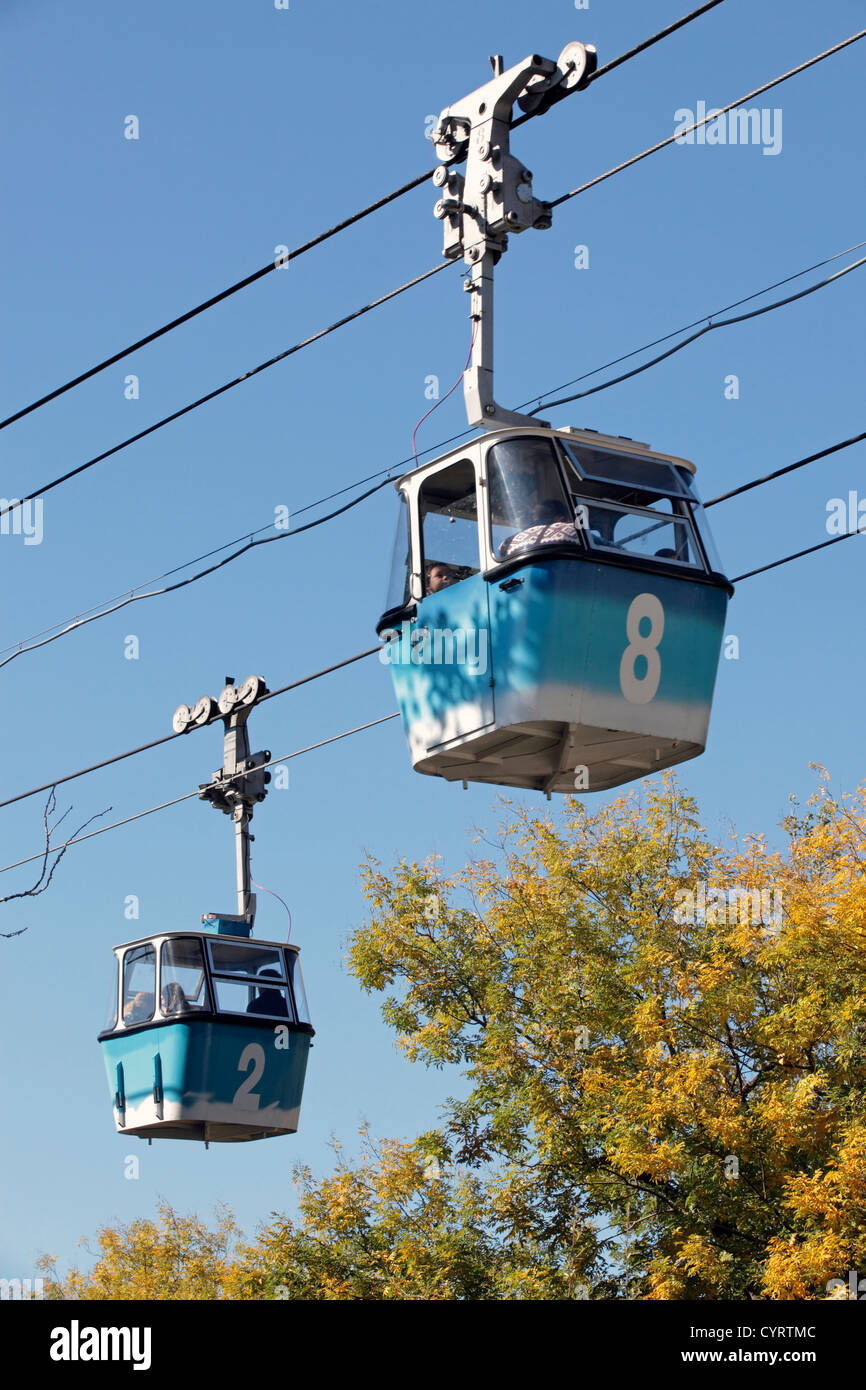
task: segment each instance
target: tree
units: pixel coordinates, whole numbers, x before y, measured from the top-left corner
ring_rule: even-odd
[[[166,1202],[160,1204],[158,1221],[144,1220],[101,1229],[97,1235],[99,1254],[92,1271],[57,1277],[55,1257],[44,1257],[39,1265],[47,1279],[47,1297],[54,1299],[267,1300],[461,1300],[558,1297],[563,1281],[540,1252],[519,1241],[505,1247],[489,1230],[484,1183],[469,1174],[441,1173],[433,1156],[422,1152],[418,1145],[389,1141],[376,1145],[363,1130],[364,1159],[354,1167],[344,1161],[338,1145],[336,1173],[318,1181],[303,1164],[294,1170],[300,1190],[300,1223],[276,1214],[251,1243],[241,1244],[232,1214],[223,1207],[213,1230],[193,1215],[180,1215]]]
[[[64,1278],[56,1276],[56,1257],[44,1256],[39,1263],[47,1280],[46,1297],[56,1299],[93,1300],[211,1300],[221,1297],[231,1262],[238,1229],[228,1209],[218,1210],[215,1230],[210,1230],[197,1216],[179,1214],[166,1202],[160,1202],[158,1221],[141,1219],[115,1227],[102,1227],[97,1234],[99,1254],[91,1273],[83,1273],[74,1268]]]
[[[305,1164],[294,1170],[299,1189],[300,1225],[280,1216],[262,1229],[256,1242],[242,1251],[228,1288],[228,1297],[313,1300],[440,1301],[554,1297],[562,1288],[560,1275],[531,1243],[516,1241],[506,1247],[497,1237],[489,1218],[485,1182],[468,1173],[444,1172],[434,1154],[424,1152],[421,1143],[374,1142],[364,1129],[362,1162],[347,1164],[338,1145],[335,1174],[316,1180]]]
[[[444,878],[435,862],[365,870],[372,919],[352,936],[349,965],[367,991],[384,992],[383,1013],[408,1057],[431,1065],[460,1064],[471,1084],[467,1099],[449,1102],[437,1140],[445,1159],[495,1172],[487,1180],[488,1214],[503,1241],[530,1240],[577,1287],[596,1297],[684,1298],[825,1297],[828,1282],[866,1264],[866,1224],[861,1220],[866,1177],[866,809],[863,790],[839,803],[820,791],[806,815],[787,818],[788,849],[772,854],[760,835],[717,847],[700,826],[694,802],[668,777],[639,796],[633,792],[594,812],[571,799],[560,822],[520,810],[495,843],[496,853]]]

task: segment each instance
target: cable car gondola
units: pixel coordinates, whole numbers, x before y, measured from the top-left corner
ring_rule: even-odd
[[[401,512],[388,607],[378,624],[416,770],[446,778],[552,791],[603,790],[694,757],[704,749],[730,584],[722,573],[695,489],[693,464],[628,441],[575,429],[511,428],[485,435],[398,480]]]
[[[444,255],[466,261],[473,333],[464,389],[469,424],[485,431],[480,437],[407,474],[395,484],[402,503],[387,607],[378,623],[415,769],[448,779],[553,791],[604,790],[696,756],[704,749],[730,584],[722,573],[694,484],[694,464],[623,437],[549,424],[499,407],[493,396],[493,271],[511,232],[551,226],[552,209],[533,195],[531,174],[509,150],[512,103],[536,112],[586,84],[595,66],[595,49],[572,42],[555,63],[534,54],[507,71],[493,58],[493,80],[443,112],[431,137],[441,160],[433,184],[446,192],[434,209],[444,226]],[[465,179],[450,168],[465,159]]]
[[[99,1034],[118,1132],[145,1138],[195,1139],[210,1142],[251,1140],[296,1132],[310,1042],[313,1036],[295,946],[249,938],[250,925],[239,918],[205,916],[202,930],[165,932],[116,946],[115,981],[109,1026]]]
[[[174,715],[175,732],[184,732],[222,715],[225,723],[224,764],[198,794],[232,818],[236,831],[239,914],[206,914],[199,929],[160,930],[117,947],[109,1024],[97,1037],[102,1047],[117,1132],[143,1137],[228,1142],[248,1141],[296,1132],[313,1029],[311,1025],[296,945],[252,939],[256,905],[251,889],[249,824],[255,804],[265,798],[270,752],[250,754],[246,724],[251,708],[268,691],[261,677],[251,677],[239,688],[229,681],[217,703],[205,696],[192,710],[182,705]]]

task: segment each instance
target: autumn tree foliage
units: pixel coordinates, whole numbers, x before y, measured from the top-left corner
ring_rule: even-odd
[[[88,1274],[73,1268],[66,1276],[57,1276],[55,1256],[44,1256],[39,1264],[47,1281],[46,1297],[56,1299],[89,1300],[211,1300],[221,1297],[239,1231],[228,1209],[218,1210],[213,1230],[196,1216],[177,1213],[168,1202],[160,1202],[157,1220],[143,1219],[99,1229],[96,1238],[98,1248],[96,1262]]]
[[[376,1143],[362,1130],[363,1160],[352,1165],[344,1161],[338,1145],[336,1172],[318,1181],[304,1165],[296,1167],[300,1220],[274,1215],[253,1241],[243,1243],[230,1211],[220,1211],[213,1231],[196,1216],[179,1214],[167,1203],[160,1204],[158,1219],[104,1227],[97,1234],[97,1259],[90,1273],[75,1269],[60,1277],[53,1256],[40,1261],[48,1282],[46,1296],[53,1299],[292,1300],[300,1301],[393,1300],[479,1300],[547,1298],[562,1288],[558,1272],[527,1241],[501,1242],[487,1218],[485,1183],[471,1174],[443,1173],[417,1143]]]
[[[444,1162],[488,1171],[488,1212],[503,1241],[532,1241],[584,1296],[659,1299],[825,1298],[827,1281],[866,1267],[866,1095],[866,804],[863,791],[836,801],[821,787],[805,812],[786,819],[787,847],[772,852],[761,835],[718,845],[700,825],[695,803],[670,779],[594,811],[572,799],[561,818],[517,812],[491,848],[456,874],[440,877],[435,863],[369,867],[365,878],[372,919],[352,939],[350,966],[366,989],[384,993],[383,1013],[408,1058],[431,1065],[458,1064],[469,1079],[469,1096],[449,1105],[438,1132],[428,1138]],[[682,909],[701,884],[710,907],[690,913]],[[780,909],[762,921],[755,901]]]
[[[531,1299],[552,1297],[564,1287],[558,1270],[531,1238],[504,1242],[489,1216],[487,1183],[469,1171],[443,1170],[421,1144],[390,1141],[376,1143],[362,1130],[363,1160],[350,1165],[339,1152],[336,1173],[317,1180],[306,1166],[298,1166],[300,1222],[279,1218],[262,1228],[256,1241],[243,1249],[226,1287],[227,1297],[338,1300],[413,1301]]]
[[[508,808],[504,826],[465,867],[448,876],[437,861],[363,869],[370,918],[350,938],[349,967],[365,990],[381,994],[383,1016],[410,1062],[462,1070],[465,1086],[427,1133],[410,1143],[367,1141],[364,1156],[320,1180],[302,1167],[298,1219],[272,1218],[252,1241],[229,1251],[225,1225],[213,1235],[197,1227],[188,1249],[209,1294],[190,1294],[176,1244],[166,1254],[168,1297],[371,1299],[802,1299],[844,1296],[849,1271],[866,1269],[866,789],[837,799],[827,794],[825,774],[818,794],[786,819],[781,849],[759,835],[714,837],[701,826],[695,802],[669,776],[594,811],[574,798],[558,816]],[[78,1297],[108,1297],[117,1277],[152,1289],[159,1261],[142,1264],[137,1224],[111,1235],[93,1276],[75,1276]],[[155,1251],[165,1249],[167,1236],[152,1229]]]

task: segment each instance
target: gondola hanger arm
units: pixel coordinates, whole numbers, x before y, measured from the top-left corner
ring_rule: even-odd
[[[509,150],[512,106],[516,100],[527,113],[538,114],[588,81],[597,61],[594,47],[570,42],[556,62],[534,53],[505,71],[501,55],[491,57],[494,77],[479,89],[443,110],[431,137],[440,162],[433,175],[434,185],[444,191],[433,212],[444,223],[443,255],[452,260],[461,256],[470,269],[468,284],[473,334],[470,364],[464,374],[464,397],[470,426],[512,424],[537,426],[542,422],[498,406],[493,393],[493,268],[508,246],[508,233],[552,226],[552,207],[534,197],[531,172]],[[451,167],[465,160],[467,172],[462,176]]]

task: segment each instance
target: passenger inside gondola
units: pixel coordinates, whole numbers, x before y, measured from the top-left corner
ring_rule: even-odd
[[[504,541],[500,548],[500,558],[508,558],[521,550],[533,547],[553,544],[578,543],[578,534],[564,501],[552,499],[536,504],[534,511],[534,524]]]
[[[201,943],[197,938],[185,936],[165,941],[161,948],[160,1000],[163,1017],[209,1009],[210,1003],[204,968]]]
[[[153,995],[143,991],[138,991],[125,1005],[123,1011],[123,1018],[126,1023],[134,1023],[149,1020],[153,1013]]]
[[[449,586],[455,582],[455,574],[449,565],[434,562],[428,568],[426,590],[427,594],[433,594]]]
[[[162,986],[162,1013],[167,1014],[179,1013],[188,1010],[190,1006],[182,987],[175,980]]]
[[[549,440],[520,437],[501,441],[492,447],[488,458],[491,520],[493,528],[494,553],[502,560],[536,546],[579,542],[563,485],[555,450]]]
[[[288,1017],[288,1009],[284,993],[280,988],[259,988],[257,996],[247,1005],[247,1013],[281,1017]],[[280,979],[278,972],[270,969],[261,970],[259,978]]]

